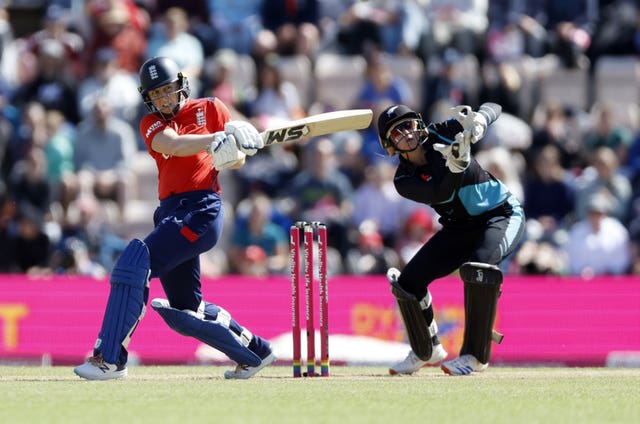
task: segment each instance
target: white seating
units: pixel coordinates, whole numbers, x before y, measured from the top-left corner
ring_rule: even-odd
[[[283,79],[288,81],[294,84],[298,91],[302,108],[306,110],[311,105],[313,96],[313,84],[314,84],[312,64],[309,57],[302,55],[281,57],[278,63],[279,70]]]
[[[366,65],[365,57],[359,56],[353,56],[330,53],[323,53],[318,56],[316,60],[314,75],[316,83],[315,92],[315,100],[331,109],[347,109],[352,107],[359,92],[363,84]]]
[[[585,69],[568,69],[560,66],[547,74],[540,76],[540,101],[545,102],[548,100],[556,100],[565,105],[574,107],[584,111],[588,108],[588,71]]]
[[[638,103],[639,98],[640,62],[636,56],[603,56],[596,61],[595,74],[595,92],[597,101],[607,101],[629,103]]]
[[[596,63],[594,77],[594,85],[595,103],[607,102],[613,107],[617,122],[629,127],[634,131],[638,129],[639,110],[638,105],[640,98],[640,60],[634,55],[627,56],[601,56]]]

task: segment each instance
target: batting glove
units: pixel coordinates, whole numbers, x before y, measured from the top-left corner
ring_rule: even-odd
[[[215,168],[220,171],[221,170],[229,168],[236,164],[239,160],[238,153],[238,149],[235,138],[231,135],[227,135],[224,131],[220,131],[213,134],[213,142],[211,143],[210,150],[213,156],[213,163]]]
[[[228,121],[224,127],[224,132],[229,136],[231,136],[235,139],[238,149],[247,155],[252,156],[256,154],[258,150],[264,147],[264,142],[259,132],[251,123],[244,121]]]

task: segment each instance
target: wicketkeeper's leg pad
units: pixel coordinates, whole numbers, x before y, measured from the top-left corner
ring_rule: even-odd
[[[244,329],[238,335],[230,328],[231,316],[226,310],[220,308],[214,320],[205,318],[203,301],[198,311],[182,310],[175,309],[171,307],[167,299],[152,299],[151,305],[160,315],[170,328],[182,335],[196,338],[202,342],[219,350],[237,363],[254,367],[261,363],[261,358],[248,348],[253,336],[248,330]]]
[[[110,280],[111,286],[101,329],[94,350],[102,354],[104,360],[109,363],[125,363],[127,359],[126,348],[137,325],[144,315],[149,292],[150,262],[150,257],[148,249],[145,243],[138,239],[134,239],[126,247],[121,254],[112,271]]]
[[[503,279],[502,271],[496,266],[488,264],[475,262],[466,262],[460,268],[460,275],[464,283],[465,326],[463,343],[459,354],[471,354],[483,364],[489,363],[491,352],[491,341],[501,342],[501,335],[493,331],[493,327],[497,310],[497,304]]]
[[[399,271],[392,268],[387,273],[387,278],[390,284],[392,293],[396,299],[399,309],[405,325],[410,346],[415,354],[423,361],[427,361],[432,357],[433,346],[432,337],[436,335],[437,331],[437,326],[434,319],[429,323],[427,322],[424,311],[431,307],[431,297],[429,293],[421,302],[412,294],[404,290],[398,283]]]

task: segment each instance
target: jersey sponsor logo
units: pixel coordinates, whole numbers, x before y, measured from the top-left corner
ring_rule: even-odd
[[[287,141],[297,140],[302,138],[309,133],[309,128],[304,124],[301,125],[269,131],[267,134],[267,139],[265,144],[268,145],[275,143],[279,143]]]
[[[155,130],[162,126],[162,122],[160,121],[156,121],[147,129],[145,137],[148,138],[151,133]]]

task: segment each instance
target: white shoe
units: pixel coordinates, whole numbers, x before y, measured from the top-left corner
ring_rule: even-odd
[[[474,372],[482,372],[488,367],[488,363],[484,364],[478,361],[473,355],[466,354],[452,360],[445,362],[441,365],[441,369],[447,374],[456,376],[461,375],[468,375]]]
[[[126,377],[128,373],[126,366],[121,366],[104,362],[104,361],[101,355],[95,355],[88,358],[85,363],[74,368],[74,373],[83,378],[89,380],[106,380],[122,378]]]
[[[433,351],[431,357],[428,361],[424,361],[417,357],[417,355],[411,350],[405,359],[397,364],[389,368],[389,375],[397,375],[402,374],[409,375],[418,371],[423,367],[436,365],[445,359],[448,354],[442,345],[443,344],[438,344],[433,347]]]
[[[273,352],[266,357],[262,361],[258,366],[252,367],[245,365],[239,365],[233,370],[229,370],[225,371],[224,375],[225,379],[247,379],[251,377],[265,367],[269,365],[274,362],[277,358]]]

